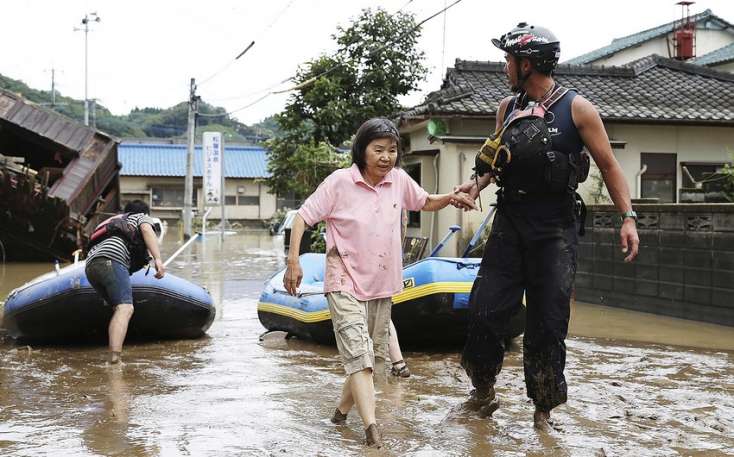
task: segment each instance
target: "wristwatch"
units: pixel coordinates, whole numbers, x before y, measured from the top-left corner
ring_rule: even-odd
[[[637,214],[635,211],[631,210],[625,212],[621,214],[621,220],[623,223],[626,218],[630,218],[634,219],[636,224],[638,218]]]

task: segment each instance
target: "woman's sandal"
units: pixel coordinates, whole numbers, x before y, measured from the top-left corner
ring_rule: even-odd
[[[400,360],[392,363],[391,374],[397,377],[408,378],[411,374],[409,368],[404,360]]]

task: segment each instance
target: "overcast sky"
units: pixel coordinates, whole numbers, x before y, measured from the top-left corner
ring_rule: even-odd
[[[363,8],[380,6],[392,13],[402,8],[415,14],[419,22],[454,0],[273,0],[263,1],[207,0],[128,0],[124,1],[76,0],[3,0],[0,32],[0,73],[40,89],[50,90],[52,67],[56,69],[57,89],[64,95],[84,99],[84,34],[75,30],[86,13],[97,12],[101,19],[89,34],[89,97],[97,99],[116,114],[125,114],[135,107],[168,107],[186,99],[191,76],[201,81],[226,65],[253,40],[257,42],[250,52],[199,88],[199,94],[208,102],[234,110],[255,101],[263,90],[293,75],[299,63],[335,49],[331,36],[339,25],[347,25]],[[673,0],[543,1],[530,0],[514,1],[464,0],[449,10],[445,18],[445,48],[443,15],[425,24],[419,46],[426,54],[430,74],[421,91],[402,100],[406,105],[418,104],[426,93],[438,89],[446,68],[456,59],[500,61],[503,55],[489,43],[521,20],[551,28],[562,42],[562,61],[608,44],[611,40],[679,18],[680,10]],[[283,109],[288,94],[274,95],[233,115],[248,125]],[[692,6],[692,14],[708,8],[729,22],[734,22],[734,0],[701,0]]]

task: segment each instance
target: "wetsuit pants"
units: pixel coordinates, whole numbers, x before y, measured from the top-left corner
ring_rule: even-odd
[[[548,411],[566,401],[567,389],[564,373],[566,353],[565,340],[567,333],[570,310],[570,301],[576,269],[578,236],[576,222],[563,205],[526,205],[502,204],[498,209],[484,253],[479,272],[471,291],[469,328],[461,362],[476,389],[484,389],[493,386],[502,366],[506,339],[510,338],[509,327],[511,317],[517,313],[525,292],[527,311],[526,324],[523,342],[523,361],[527,393],[538,409]]]

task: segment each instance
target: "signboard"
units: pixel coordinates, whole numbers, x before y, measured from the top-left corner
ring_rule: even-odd
[[[222,193],[223,183],[223,146],[220,132],[203,132],[203,180],[204,206],[219,206],[223,204],[223,197]]]

